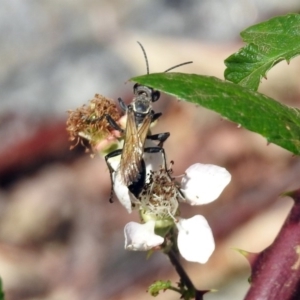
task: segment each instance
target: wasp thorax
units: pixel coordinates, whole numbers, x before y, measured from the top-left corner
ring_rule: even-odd
[[[135,113],[143,114],[147,114],[151,111],[152,105],[151,107],[151,103],[146,97],[145,99],[144,95],[139,95],[135,100],[132,105],[133,105],[133,109]]]

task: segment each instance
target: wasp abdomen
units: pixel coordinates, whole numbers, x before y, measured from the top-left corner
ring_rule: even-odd
[[[135,179],[128,187],[129,190],[137,199],[138,197],[142,191],[145,184],[146,176],[146,166],[144,161],[142,158],[141,163],[141,170],[137,175]]]

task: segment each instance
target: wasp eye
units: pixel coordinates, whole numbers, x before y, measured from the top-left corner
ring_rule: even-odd
[[[158,91],[153,91],[152,96],[152,102],[153,102],[157,101],[160,97],[160,92]]]

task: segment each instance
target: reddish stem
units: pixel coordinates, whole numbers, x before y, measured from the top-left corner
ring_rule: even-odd
[[[300,299],[300,189],[289,194],[295,201],[295,203],[281,230],[272,245],[260,253],[252,268],[251,286],[244,300],[293,300]]]

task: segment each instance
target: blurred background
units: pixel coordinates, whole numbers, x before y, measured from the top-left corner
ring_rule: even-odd
[[[99,157],[92,159],[79,148],[69,151],[70,144],[65,128],[68,110],[83,105],[97,93],[113,99],[121,97],[128,103],[132,98],[132,83],[127,81],[132,77],[146,73],[145,59],[136,41],[140,41],[146,49],[151,72],[160,72],[179,63],[192,60],[193,64],[182,67],[176,71],[224,77],[224,59],[243,45],[238,33],[248,26],[275,16],[300,10],[299,1],[217,0],[106,1],[102,0],[73,1],[0,0],[0,137],[0,271],[7,299],[55,300],[64,299],[153,299],[146,292],[147,287],[156,279],[178,281],[177,275],[165,256],[157,252],[146,260],[146,254],[124,251],[123,227],[128,221],[139,219],[135,213],[129,215],[118,202],[109,203],[110,183],[108,170],[103,159]],[[196,162],[216,164],[227,168],[232,173],[232,181],[217,201],[201,207],[182,206],[182,216],[187,218],[200,213],[207,218],[215,234],[217,249],[206,265],[183,262],[189,275],[199,289],[218,289],[216,293],[206,294],[205,300],[229,299],[242,299],[247,291],[250,269],[247,262],[233,247],[258,253],[273,242],[292,205],[291,199],[278,197],[282,192],[299,187],[300,161],[290,153],[274,145],[268,145],[265,139],[238,126],[203,108],[178,101],[164,95],[154,106],[155,110],[164,113],[153,133],[169,131],[172,135],[165,144],[168,160],[175,160],[174,173],[180,175],[190,165]],[[299,68],[300,60],[296,58],[288,65],[283,61],[268,73],[268,80],[263,80],[260,91],[288,105],[300,106]],[[178,294],[168,291],[159,295],[156,299],[178,299]]]

